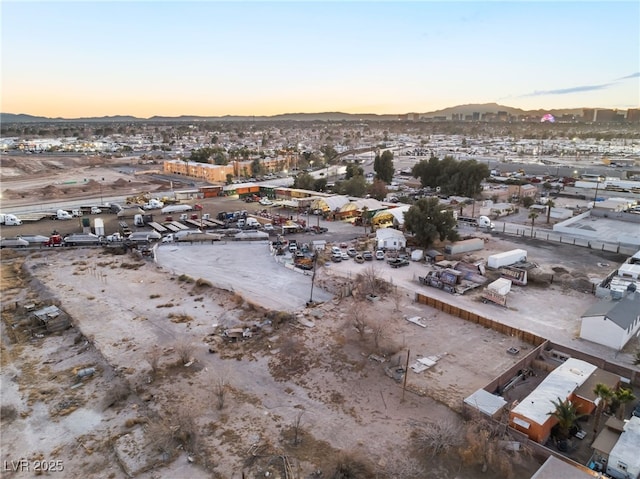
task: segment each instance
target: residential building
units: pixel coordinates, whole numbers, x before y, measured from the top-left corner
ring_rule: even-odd
[[[623,431],[615,445],[611,451],[607,463],[606,473],[615,479],[640,479],[640,418],[632,416],[630,420],[625,423]]]
[[[615,295],[610,299],[602,300],[595,304],[582,314],[582,320],[580,332],[581,338],[618,350],[622,349],[627,343],[640,329],[640,293],[636,292],[634,284],[630,284],[627,292]]]
[[[557,423],[557,419],[550,414],[555,410],[553,402],[571,400],[576,406],[578,413],[587,414],[595,410],[595,403],[589,403],[585,393],[576,395],[576,391],[596,372],[597,367],[584,361],[573,358],[569,358],[554,370],[541,382],[539,386],[512,409],[509,416],[509,426],[526,434],[530,439],[540,443],[545,443],[551,433],[552,427]]]

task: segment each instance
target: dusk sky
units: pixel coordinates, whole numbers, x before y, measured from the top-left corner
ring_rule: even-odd
[[[267,115],[302,112],[392,113],[427,112],[461,104],[494,102],[523,109],[549,109],[592,107],[624,109],[640,107],[640,1],[437,2],[429,1],[396,2],[338,1],[308,2],[221,2],[117,1],[34,2],[2,1],[2,112],[69,118],[88,116],[129,115],[146,118],[155,115]]]

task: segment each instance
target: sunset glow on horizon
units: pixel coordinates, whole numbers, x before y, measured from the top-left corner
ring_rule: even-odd
[[[593,107],[622,109],[640,107],[640,2],[613,2],[333,2],[19,2],[10,0],[2,3],[2,112],[66,118],[121,115],[141,117],[191,115],[210,116],[329,112],[395,114],[432,111],[463,104],[493,102],[525,110]]]

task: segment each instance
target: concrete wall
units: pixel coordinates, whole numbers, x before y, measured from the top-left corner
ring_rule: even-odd
[[[615,212],[595,208],[591,210],[591,216],[597,217],[608,218],[614,219],[618,221],[623,221],[632,223],[636,223],[640,224],[640,214],[631,213],[623,212]]]
[[[573,229],[572,225],[581,220],[590,216],[590,211],[581,214],[573,217],[567,220],[553,225],[553,231],[556,232],[568,234],[575,234],[575,230]],[[581,230],[581,234],[586,236],[591,235],[595,237],[597,236],[597,232],[585,232]]]

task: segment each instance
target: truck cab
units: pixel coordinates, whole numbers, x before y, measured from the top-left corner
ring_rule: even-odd
[[[60,209],[56,211],[56,219],[61,220],[69,220],[73,218],[73,216],[67,211]]]

